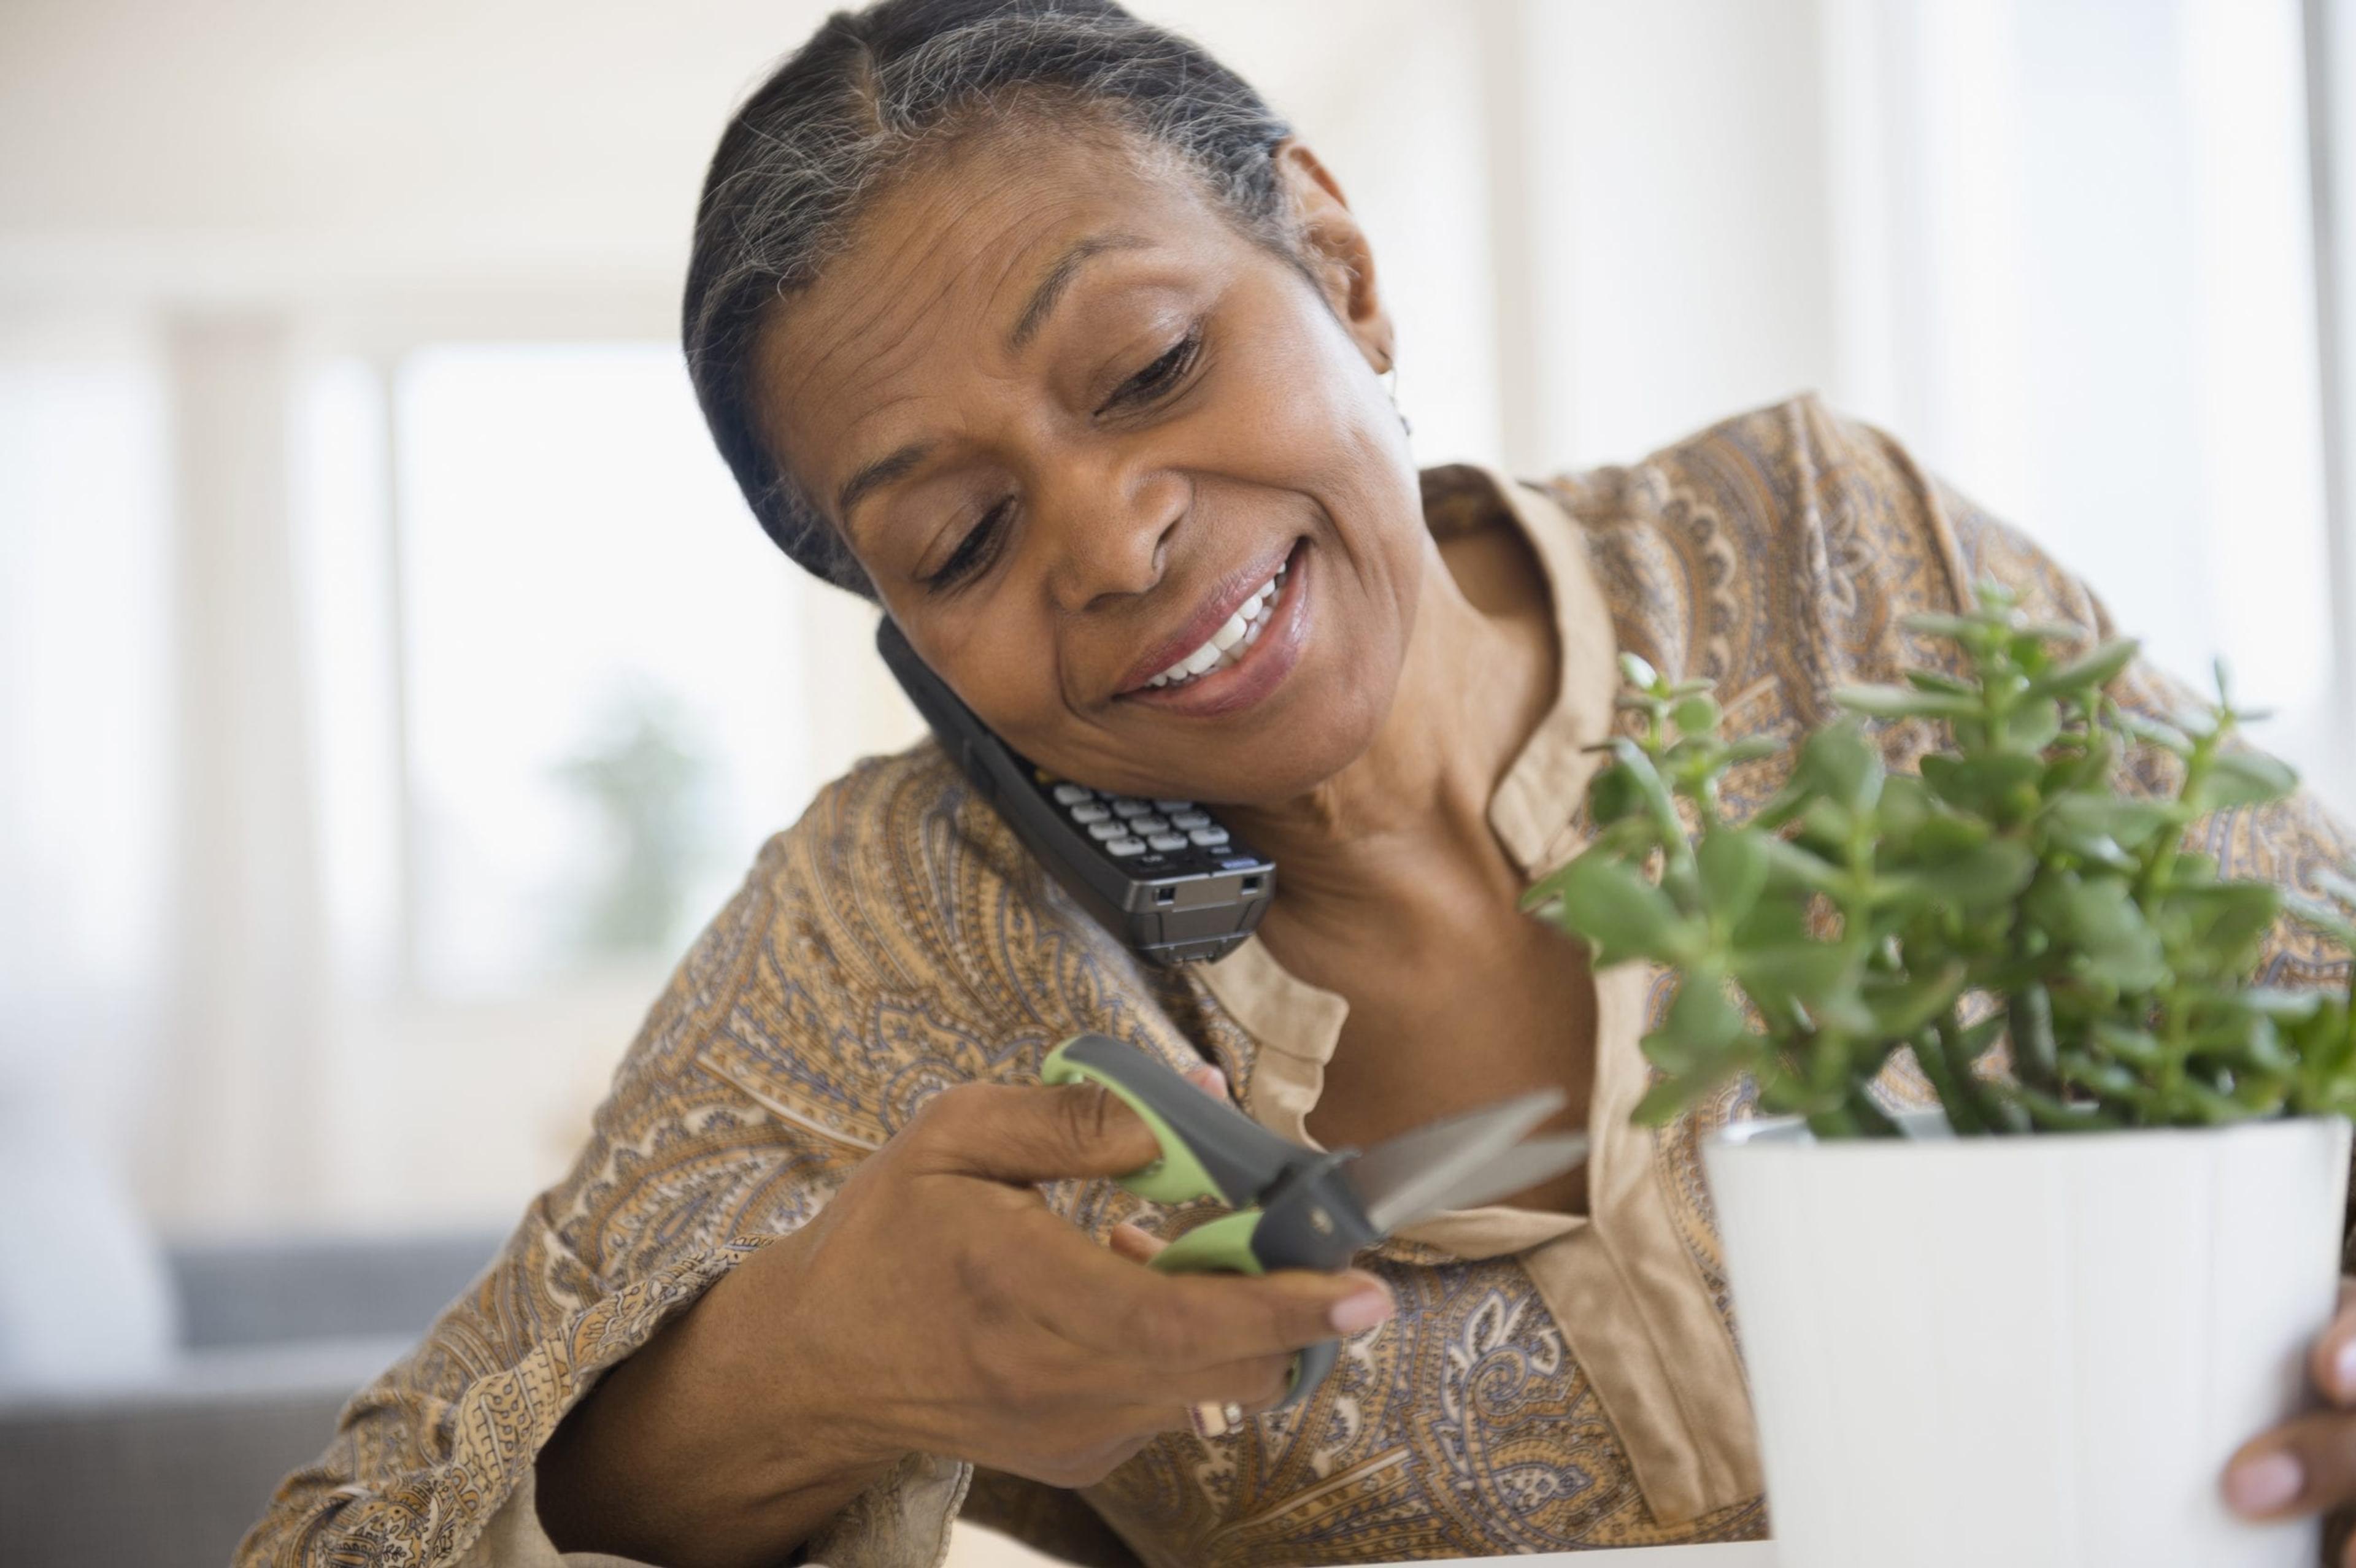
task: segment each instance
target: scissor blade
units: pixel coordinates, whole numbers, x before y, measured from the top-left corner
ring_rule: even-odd
[[[1486,1170],[1491,1162],[1562,1106],[1565,1096],[1558,1090],[1540,1090],[1413,1130],[1367,1150],[1345,1166],[1344,1173],[1373,1223],[1385,1232],[1447,1206],[1441,1200]]]
[[[1566,1171],[1586,1158],[1590,1141],[1585,1134],[1565,1134],[1530,1139],[1504,1151],[1484,1166],[1468,1174],[1459,1186],[1433,1198],[1419,1213],[1400,1214],[1391,1228],[1411,1224],[1439,1212],[1477,1207],[1507,1197]]]

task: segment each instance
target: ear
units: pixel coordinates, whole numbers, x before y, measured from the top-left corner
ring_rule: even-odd
[[[1377,283],[1370,241],[1349,208],[1338,182],[1307,146],[1295,139],[1279,144],[1272,155],[1278,179],[1287,195],[1304,261],[1317,281],[1337,319],[1350,331],[1377,374],[1391,368],[1395,350],[1395,329]]]

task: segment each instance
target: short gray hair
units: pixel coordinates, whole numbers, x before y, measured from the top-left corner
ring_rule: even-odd
[[[682,347],[698,399],[712,435],[762,528],[787,554],[822,579],[872,596],[872,584],[816,503],[793,484],[763,432],[753,368],[763,324],[773,303],[808,286],[843,242],[863,203],[923,148],[1028,111],[1095,117],[1130,133],[1197,177],[1231,222],[1273,249],[1290,251],[1286,208],[1272,155],[1291,130],[1247,82],[1191,41],[1138,19],[1111,0],[884,0],[861,11],[834,13],[735,112],[722,137],[701,195],[682,307]]]

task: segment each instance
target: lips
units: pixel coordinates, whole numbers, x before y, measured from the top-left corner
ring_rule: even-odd
[[[1122,677],[1117,688],[1117,696],[1133,696],[1148,688],[1154,678],[1212,640],[1224,625],[1239,613],[1286,564],[1300,541],[1290,539],[1281,549],[1270,552],[1234,571],[1221,580],[1192,615],[1170,635],[1149,649]]]
[[[1248,643],[1222,654],[1215,667],[1192,678],[1134,689],[1122,695],[1120,700],[1153,709],[1176,719],[1215,720],[1240,713],[1268,699],[1284,685],[1303,656],[1311,631],[1315,560],[1304,539],[1283,561],[1283,588],[1261,611],[1254,624],[1258,634]]]

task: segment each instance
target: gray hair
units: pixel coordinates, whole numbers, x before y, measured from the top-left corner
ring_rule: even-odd
[[[764,435],[753,367],[763,325],[774,303],[809,286],[841,246],[863,204],[926,147],[1030,113],[1089,117],[1119,128],[1197,177],[1230,222],[1274,250],[1290,251],[1287,214],[1271,155],[1290,130],[1248,84],[1188,39],[1137,19],[1112,0],[883,0],[858,12],[836,12],[736,111],[721,139],[701,196],[681,313],[685,359],[708,426],[762,528],[787,554],[822,579],[872,597],[872,584],[816,503],[795,485]]]

